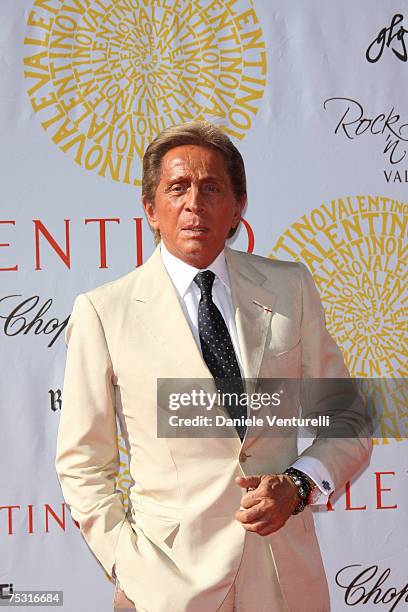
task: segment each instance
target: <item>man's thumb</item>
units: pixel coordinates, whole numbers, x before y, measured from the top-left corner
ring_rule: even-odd
[[[258,475],[255,475],[251,476],[238,476],[235,480],[238,485],[244,488],[257,488],[259,484],[261,481],[261,477]]]

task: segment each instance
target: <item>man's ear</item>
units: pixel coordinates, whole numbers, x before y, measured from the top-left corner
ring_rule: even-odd
[[[236,207],[234,217],[234,226],[232,227],[236,227],[239,223],[242,216],[243,211],[247,203],[247,196],[248,195],[244,194],[236,201]]]
[[[156,218],[156,213],[154,203],[150,202],[147,198],[146,196],[142,196],[142,204],[149,224],[154,230],[158,230],[158,222]]]

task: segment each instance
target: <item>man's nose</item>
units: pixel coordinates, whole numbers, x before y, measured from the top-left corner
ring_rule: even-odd
[[[186,201],[186,208],[187,210],[197,214],[197,213],[202,211],[204,207],[204,200],[203,195],[197,187],[192,186],[189,190],[187,194]]]

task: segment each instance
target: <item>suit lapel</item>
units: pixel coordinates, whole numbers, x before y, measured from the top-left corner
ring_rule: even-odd
[[[178,298],[177,293],[162,262],[159,246],[141,269],[136,283],[132,293],[132,298],[138,311],[138,319],[160,346],[164,354],[171,354],[171,368],[173,376],[195,378],[212,378],[199,350]]]
[[[276,296],[262,287],[266,279],[246,258],[241,257],[239,253],[226,247],[225,254],[230,279],[233,307],[245,378],[257,378],[265,348],[267,333],[270,327],[274,304]]]
[[[266,338],[271,325],[271,321],[276,295],[262,287],[267,278],[260,272],[244,257],[238,252],[226,248],[225,253],[231,287],[232,299],[236,326],[246,382],[246,392],[250,397],[257,389],[257,379],[265,350]],[[256,427],[248,426],[242,445],[246,450],[252,446],[256,438],[261,435]],[[251,416],[251,411],[248,407],[248,417]]]

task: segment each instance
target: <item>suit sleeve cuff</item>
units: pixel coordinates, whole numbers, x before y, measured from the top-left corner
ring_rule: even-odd
[[[326,468],[321,461],[313,457],[300,457],[290,466],[304,473],[315,482],[317,486],[313,491],[310,503],[312,505],[323,505],[327,503],[330,495],[334,490],[331,476]]]

